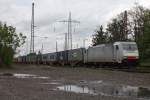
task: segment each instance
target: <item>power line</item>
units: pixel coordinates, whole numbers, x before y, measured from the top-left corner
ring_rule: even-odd
[[[35,36],[34,34],[34,37],[45,38],[46,39],[50,37],[44,36],[45,37],[41,36]]]
[[[65,37],[65,42],[66,40],[65,45],[65,49],[68,50],[71,48],[72,50],[72,23],[80,23],[80,21],[72,20],[71,17],[71,12],[69,12],[69,15],[68,20],[62,20],[57,22],[61,22],[68,23],[68,32]],[[66,39],[66,37],[67,37],[67,38]]]

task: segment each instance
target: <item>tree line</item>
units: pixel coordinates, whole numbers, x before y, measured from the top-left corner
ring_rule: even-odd
[[[16,28],[12,27],[14,26],[9,26],[5,23],[0,22],[0,67],[5,66],[10,66],[13,60],[14,54],[16,53],[16,49],[25,43],[26,36],[22,36],[24,35],[22,33],[18,33],[16,32]]]
[[[134,41],[137,43],[140,55],[140,58],[141,60],[150,59],[150,9],[146,8],[143,7],[143,6],[136,4],[137,5],[129,10],[124,10],[126,11],[122,12],[115,17],[111,19],[107,25],[108,26],[104,29],[102,25],[99,26],[98,29],[95,30],[95,34],[93,35],[92,44],[93,46],[104,43],[112,43],[116,41]]]

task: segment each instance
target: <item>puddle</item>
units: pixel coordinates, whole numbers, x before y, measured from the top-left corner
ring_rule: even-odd
[[[40,83],[43,84],[53,85],[57,85],[62,83],[55,82],[51,82],[49,83]]]
[[[9,77],[22,78],[37,78],[44,79],[48,79],[48,77],[39,76],[39,75],[28,74],[24,74],[14,73],[15,74],[11,73],[4,73],[0,75],[3,76]]]
[[[94,94],[94,91],[90,89],[89,88],[84,86],[82,87],[81,87],[74,85],[66,85],[62,86],[57,87],[56,91],[57,90],[60,90],[68,92],[82,93]]]
[[[138,87],[126,86],[121,86],[107,85],[102,85],[103,86],[99,86],[97,89],[98,94],[104,95],[107,96],[113,96],[128,97],[139,97],[138,94],[139,88]]]
[[[44,79],[48,79],[48,77],[38,76],[40,75],[27,74],[13,74],[14,77],[19,78],[37,78]]]
[[[100,84],[104,81],[100,80],[99,81],[95,81],[89,82],[92,84]]]
[[[67,85],[59,86],[54,90],[58,90],[68,92],[83,93],[85,93],[95,95],[113,96],[120,97],[130,97],[144,99],[150,99],[150,89],[141,87],[125,86],[120,86],[122,85],[118,86],[116,84],[116,86],[108,84],[100,84],[102,85],[98,85],[95,87],[85,85],[87,86],[85,86],[81,85],[83,86],[77,85]],[[96,83],[101,83],[100,81]]]
[[[45,83],[41,83],[39,84],[51,85],[57,85],[57,86],[62,84],[62,81],[60,80],[52,80],[49,82]]]
[[[36,75],[28,74],[13,74],[14,77],[19,78],[25,78],[34,77],[38,77]]]

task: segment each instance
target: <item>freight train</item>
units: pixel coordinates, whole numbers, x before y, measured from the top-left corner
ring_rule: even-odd
[[[48,64],[53,65],[57,64],[66,65],[73,65],[71,66],[83,64],[90,65],[88,64],[99,65],[104,65],[111,64],[109,65],[116,64],[137,64],[139,58],[139,54],[137,46],[138,45],[134,42],[113,42],[115,43],[107,44],[102,44],[95,46],[90,47],[86,49],[87,48],[80,48],[69,50],[62,51],[50,53],[42,54],[35,54],[35,53],[23,56],[19,56],[16,60],[16,62],[21,63],[25,63],[42,64]]]

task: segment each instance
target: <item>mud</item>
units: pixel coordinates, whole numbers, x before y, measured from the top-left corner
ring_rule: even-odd
[[[64,67],[60,66],[56,67],[43,65],[38,66],[34,65],[14,65],[14,69],[1,69],[0,72],[0,99],[3,100],[140,100],[138,99],[145,100],[150,100],[150,73],[136,73],[117,71],[113,71],[101,69],[82,68],[82,67],[78,68]]]

